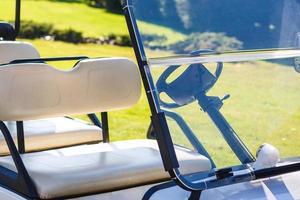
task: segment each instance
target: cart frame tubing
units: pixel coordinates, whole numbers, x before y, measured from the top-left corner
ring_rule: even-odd
[[[21,0],[16,0],[15,7],[15,32],[14,39],[16,38],[19,33],[20,29],[21,19],[20,21],[21,15]]]

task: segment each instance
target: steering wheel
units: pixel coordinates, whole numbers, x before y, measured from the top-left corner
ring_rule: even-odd
[[[169,83],[168,84],[167,80],[174,71],[180,67],[180,65],[176,65],[170,66],[162,73],[157,82],[156,85],[157,90],[161,105],[166,108],[177,108],[191,103],[196,100],[196,96],[200,93],[207,93],[215,84],[219,78],[222,72],[223,68],[223,63],[219,62],[213,75],[203,64],[193,64],[188,66],[186,70],[179,75],[176,79]],[[165,93],[174,101],[171,103],[163,101],[160,97],[161,93]],[[197,50],[199,51],[192,52],[191,55],[197,56],[203,53],[215,52],[211,50]]]

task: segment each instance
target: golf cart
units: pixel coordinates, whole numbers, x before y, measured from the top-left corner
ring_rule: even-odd
[[[259,12],[271,15],[267,24],[270,30],[278,29],[277,34],[284,30],[286,34],[274,35],[262,28],[262,32],[272,37],[274,43],[268,44],[266,40],[255,35],[256,40],[261,40],[255,46],[243,48],[240,42],[231,38],[224,38],[222,34],[210,34],[201,41],[200,48],[190,50],[182,42],[188,43],[188,47],[193,47],[198,38],[187,38],[195,32],[193,21],[200,22],[209,26],[223,19],[230,18],[233,12],[220,12],[224,6],[205,3],[201,1],[178,1],[175,7],[166,1],[135,0],[122,2],[126,20],[138,63],[139,71],[135,63],[125,58],[80,58],[71,71],[60,71],[44,62],[63,58],[14,58],[0,66],[0,92],[2,99],[0,103],[0,129],[10,152],[0,157],[0,198],[10,200],[35,199],[93,199],[98,200],[141,199],[145,200],[180,199],[200,200],[215,199],[300,199],[300,192],[298,186],[300,164],[297,152],[297,122],[298,100],[297,90],[293,87],[298,86],[298,58],[300,51],[294,43],[297,38],[285,39],[286,35],[297,32],[297,26],[292,26],[286,11],[292,8],[296,11],[300,6],[296,1],[291,1],[287,4],[273,2],[272,6],[264,7],[260,0],[244,5],[247,9],[256,8]],[[27,130],[22,128],[22,122],[57,117],[125,109],[132,106],[138,101],[141,94],[141,77],[146,92],[152,116],[148,139],[94,144],[86,143],[46,149],[39,149],[32,152],[22,151]],[[212,44],[230,39],[230,45],[218,49],[211,46],[203,47],[212,36],[217,36]],[[3,121],[17,122],[19,131],[16,132],[18,145],[15,145],[12,132]],[[240,25],[254,16],[246,12],[238,20]],[[287,153],[291,153],[294,158],[279,158],[279,152],[286,157]],[[226,28],[233,26],[223,24],[221,32],[227,33]],[[222,13],[216,22],[212,16],[216,13]],[[252,25],[260,30],[259,22],[253,21]],[[205,8],[198,13],[196,5],[201,5]],[[226,120],[221,112],[221,108],[228,115]],[[271,26],[272,19],[281,23]],[[19,45],[9,54],[22,49]],[[275,141],[275,145],[261,143]],[[239,129],[235,132],[230,124]],[[30,51],[27,45],[24,54]],[[218,97],[221,92],[225,97]],[[253,155],[257,149],[256,159]],[[196,9],[192,13],[189,9]]]

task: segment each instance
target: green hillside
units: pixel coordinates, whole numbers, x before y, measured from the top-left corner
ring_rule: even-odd
[[[99,37],[111,34],[122,35],[128,35],[127,27],[126,25],[124,16],[120,14],[111,13],[104,9],[94,8],[89,6],[84,3],[73,3],[62,1],[40,0],[22,0],[22,20],[31,20],[40,23],[50,23],[59,29],[66,29],[71,28],[82,32],[85,37]],[[142,23],[143,29],[149,34],[156,34],[167,35],[176,40],[183,38],[185,36],[170,29],[147,23]],[[14,5],[12,0],[1,0],[0,9],[0,19],[10,21],[14,20]]]
[[[76,30],[81,31],[87,36],[97,36],[106,35],[110,33],[121,34],[127,34],[127,31],[124,18],[122,15],[112,13],[108,13],[105,9],[98,9],[90,7],[85,4],[81,3],[73,3],[53,1],[33,0],[22,0],[22,20],[31,20],[35,22],[44,23],[53,23],[58,29],[70,28],[70,27]],[[12,9],[6,9],[11,7],[13,0],[1,0],[0,8],[1,12],[0,17],[5,20],[12,20],[14,15],[13,14]]]

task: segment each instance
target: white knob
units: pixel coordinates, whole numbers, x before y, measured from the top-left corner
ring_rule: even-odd
[[[253,165],[253,168],[256,169],[261,169],[266,168],[275,167],[276,165],[280,160],[280,155],[278,149],[273,146],[269,144],[265,143],[266,144],[262,144],[259,148],[256,155],[256,160]]]

